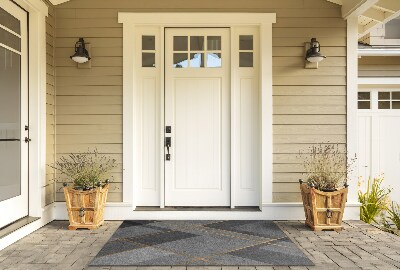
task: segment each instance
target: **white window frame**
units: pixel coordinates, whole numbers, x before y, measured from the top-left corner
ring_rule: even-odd
[[[123,141],[123,202],[132,204],[132,209],[136,209],[135,196],[135,186],[138,186],[140,177],[140,169],[138,165],[140,160],[140,150],[135,142],[137,137],[134,128],[136,122],[140,121],[139,115],[135,114],[134,102],[135,86],[134,82],[135,78],[135,49],[135,26],[159,26],[161,30],[166,27],[222,27],[245,26],[258,26],[260,30],[260,69],[261,115],[261,197],[260,206],[272,203],[272,162],[272,149],[273,145],[272,118],[273,111],[272,102],[272,24],[276,22],[276,13],[133,13],[119,12],[118,17],[119,23],[123,23]],[[161,75],[161,87],[164,88],[164,75]],[[165,63],[161,63],[162,73]],[[163,60],[163,47],[160,55]]]

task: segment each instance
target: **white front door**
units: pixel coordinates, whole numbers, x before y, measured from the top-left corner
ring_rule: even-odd
[[[390,195],[391,199],[400,203],[400,107],[400,89],[396,89],[384,90],[380,89],[366,90],[359,90],[358,130],[359,138],[358,156],[359,168],[359,175],[365,179],[377,177],[382,174],[385,179],[383,183],[386,187],[390,187],[393,189]]]
[[[7,0],[0,0],[0,211],[1,215],[0,222],[0,228],[5,226],[23,217],[28,215],[28,143],[25,143],[25,137],[28,137],[28,127],[24,126],[28,124],[28,111],[27,50],[27,13],[12,2]]]
[[[171,129],[166,131],[165,136],[167,142],[165,149],[165,206],[230,206],[230,200],[230,39],[230,31],[226,28],[167,28],[165,32],[165,125]]]

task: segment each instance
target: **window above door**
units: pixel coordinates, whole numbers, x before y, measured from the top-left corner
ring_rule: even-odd
[[[221,36],[174,36],[173,41],[173,68],[221,68],[222,66]]]

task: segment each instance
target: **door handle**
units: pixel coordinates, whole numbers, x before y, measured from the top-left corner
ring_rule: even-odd
[[[16,141],[20,141],[20,139],[0,139],[0,142],[4,141],[9,142]]]
[[[165,140],[165,147],[167,148],[166,151],[167,149],[166,159],[168,162],[171,158],[171,154],[170,156],[169,150],[171,146],[171,137],[166,137]]]

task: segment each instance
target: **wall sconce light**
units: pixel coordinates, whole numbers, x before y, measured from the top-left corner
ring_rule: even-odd
[[[75,54],[69,57],[71,58],[71,59],[79,64],[85,63],[91,59],[88,52],[85,47],[85,43],[83,38],[79,38],[78,42],[76,42],[75,47]]]
[[[320,53],[320,45],[316,38],[312,38],[310,42],[305,43],[306,56],[305,59],[306,59],[305,68],[318,68],[318,63],[327,57]]]

